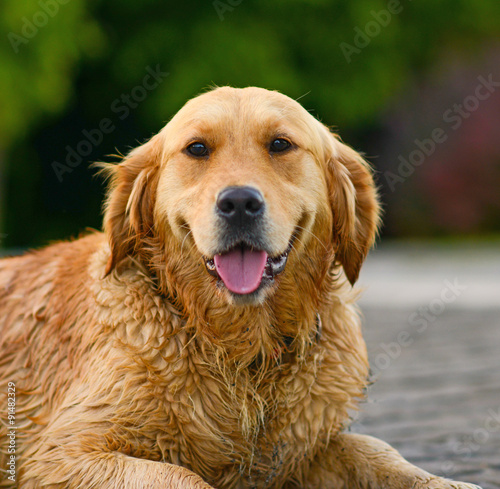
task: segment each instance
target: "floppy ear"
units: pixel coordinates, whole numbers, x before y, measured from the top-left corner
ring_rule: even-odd
[[[161,146],[159,142],[159,137],[155,136],[145,144],[133,150],[117,165],[104,165],[104,171],[111,173],[111,181],[105,206],[104,219],[104,229],[112,251],[106,267],[105,274],[109,274],[117,264],[127,256],[140,254],[144,238],[151,235],[154,225],[153,215],[158,181]]]
[[[380,207],[371,169],[366,161],[355,151],[330,134],[333,145],[330,152],[328,163],[330,175],[330,196],[333,215],[333,235],[336,242],[336,260],[342,265],[349,282],[353,285],[358,278],[361,266],[376,237],[380,221]]]

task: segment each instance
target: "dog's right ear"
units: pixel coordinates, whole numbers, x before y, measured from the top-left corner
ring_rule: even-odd
[[[110,174],[111,179],[104,211],[104,230],[111,249],[111,253],[106,267],[105,274],[109,274],[117,265],[121,261],[128,256],[135,256],[140,255],[143,248],[144,239],[152,233],[154,225],[153,216],[162,147],[159,134],[143,145],[133,150],[117,165],[102,165],[104,172]]]

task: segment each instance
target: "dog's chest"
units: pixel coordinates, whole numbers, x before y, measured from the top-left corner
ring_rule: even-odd
[[[95,297],[99,308],[99,322],[110,334],[118,362],[124,367],[110,375],[116,376],[116,385],[128,386],[120,401],[127,409],[123,414],[128,420],[133,412],[133,439],[124,434],[119,444],[133,447],[129,454],[177,464],[190,468],[216,487],[264,487],[278,484],[298,468],[305,457],[312,456],[318,441],[324,440],[329,432],[339,428],[343,413],[331,399],[335,392],[335,386],[324,350],[317,345],[306,361],[278,364],[257,382],[247,368],[236,374],[228,374],[205,347],[187,333],[180,318],[166,309],[157,296],[150,295],[142,281],[131,276],[132,284],[110,284],[109,290],[100,289]],[[115,417],[120,424],[121,409],[118,405]]]
[[[311,394],[316,374],[304,372],[304,366],[283,366],[283,373],[270,381],[263,380],[259,385],[251,384],[248,374],[236,376],[230,384],[205,365],[197,365],[191,356],[186,356],[184,368],[177,361],[172,364],[170,380],[166,381],[163,407],[168,424],[157,436],[156,440],[165,460],[189,467],[217,487],[269,486],[290,472],[308,455],[312,456],[318,437],[334,423],[334,414],[323,400]]]
[[[188,467],[216,487],[269,487],[283,480],[298,467],[305,458],[313,455],[318,440],[338,423],[337,417],[339,413],[328,404],[326,393],[318,391],[318,380],[323,377],[320,348],[313,354],[310,362],[279,364],[258,382],[253,379],[255,374],[247,369],[233,375],[221,371],[214,359],[201,354],[202,348],[182,330],[167,339],[156,348],[142,352],[140,358],[143,369],[143,386],[137,396],[133,409],[142,419],[137,421],[145,428],[141,434],[158,459]],[[139,414],[145,404],[149,408]]]

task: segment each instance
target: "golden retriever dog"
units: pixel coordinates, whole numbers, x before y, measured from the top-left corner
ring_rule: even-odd
[[[181,488],[185,489],[280,488],[464,489],[477,486],[444,480],[413,466],[388,445],[372,437],[343,432],[349,423],[349,413],[363,396],[368,376],[368,363],[352,286],[377,232],[380,205],[368,163],[291,98],[265,89],[222,87],[193,98],[155,136],[116,164],[103,168],[111,181],[104,214],[104,231],[0,261],[0,307],[1,487],[38,488]]]

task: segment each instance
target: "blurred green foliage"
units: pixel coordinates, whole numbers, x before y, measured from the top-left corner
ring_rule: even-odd
[[[0,11],[1,42],[0,49],[0,190],[3,203],[3,232],[8,235],[4,243],[10,246],[37,245],[47,240],[74,234],[87,225],[100,227],[99,205],[102,198],[101,186],[90,178],[87,161],[106,159],[107,154],[126,151],[154,133],[190,98],[211,85],[256,86],[279,90],[296,99],[326,123],[338,127],[343,138],[365,150],[364,140],[377,132],[380,117],[389,100],[403,91],[411,80],[429,71],[449,49],[472,57],[477,46],[499,35],[499,0],[472,2],[461,0],[388,0],[276,0],[240,0],[165,2],[154,0],[127,2],[115,0],[2,0]],[[75,149],[85,136],[83,132],[98,128],[103,119],[110,119],[114,127],[88,155],[59,182],[52,165],[56,161],[64,164],[69,147]],[[122,118],[113,103],[142,84],[148,68],[168,72],[168,76],[142,100],[131,103],[129,114]],[[390,5],[397,6],[398,14],[381,15]],[[344,42],[355,48],[348,60]]]
[[[25,136],[27,130],[42,117],[60,112],[67,106],[70,97],[74,95],[74,81],[79,63],[83,63],[90,57],[95,56],[106,41],[98,22],[87,13],[87,2],[80,0],[72,0],[66,4],[61,4],[57,1],[39,2],[18,2],[10,0],[3,0],[0,9],[0,27],[5,36],[0,44],[0,149],[5,150],[15,141]]]

